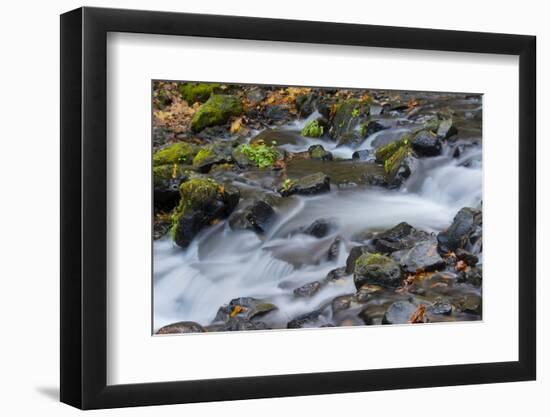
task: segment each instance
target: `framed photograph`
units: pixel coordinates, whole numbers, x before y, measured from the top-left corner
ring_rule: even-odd
[[[530,36],[271,19],[92,8],[81,8],[61,15],[61,401],[85,409],[274,397],[533,380],[536,376],[535,37]]]

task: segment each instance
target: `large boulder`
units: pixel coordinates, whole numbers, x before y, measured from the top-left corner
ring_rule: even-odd
[[[330,191],[330,180],[328,176],[321,172],[305,176],[298,179],[288,179],[284,181],[278,192],[283,196],[287,196],[295,194],[310,195],[322,193]]]
[[[354,272],[357,259],[364,254],[369,252],[370,248],[368,245],[363,245],[359,246],[356,246],[351,249],[346,261],[345,273],[350,274]]]
[[[180,202],[173,217],[172,236],[177,245],[184,248],[188,246],[196,235],[205,227],[211,224],[217,220],[228,216],[233,210],[238,202],[238,197],[234,194],[239,191],[233,188],[226,192],[225,187],[211,179],[207,178],[194,178],[181,184],[180,189]]]
[[[206,127],[224,124],[228,121],[231,116],[237,116],[243,113],[243,109],[242,104],[238,98],[230,95],[224,95],[212,94],[208,100],[200,107],[194,115],[191,121],[191,128],[194,132],[198,132]]]
[[[411,145],[412,135],[406,134],[400,139],[380,147],[375,150],[375,157],[377,162],[383,164],[387,182],[393,187],[398,187],[414,172],[417,167],[418,163],[416,158],[416,154],[413,150]]]
[[[385,231],[378,234],[372,239],[375,249],[380,252],[388,254],[397,251],[413,247],[418,242],[429,238],[429,234],[423,231],[416,229],[406,222],[402,222]]]
[[[468,250],[472,246],[476,244],[481,238],[482,212],[473,208],[464,207],[456,214],[450,227],[437,235],[438,246],[441,253],[446,253],[451,251],[455,251],[460,248]]]
[[[402,281],[402,276],[400,267],[394,260],[389,257],[380,254],[370,253],[367,252],[359,257],[355,263],[354,277],[353,277],[356,288],[359,289],[365,284],[375,284],[392,288],[398,287]]]

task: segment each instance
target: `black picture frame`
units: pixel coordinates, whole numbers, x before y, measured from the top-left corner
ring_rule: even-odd
[[[534,380],[536,376],[536,89],[536,38],[532,36],[288,20],[95,8],[83,7],[61,16],[61,368],[61,401],[82,409],[88,409],[292,396]],[[121,32],[277,41],[514,55],[519,56],[519,264],[519,361],[507,362],[265,376],[107,386],[107,251],[107,109],[106,41],[108,32]]]

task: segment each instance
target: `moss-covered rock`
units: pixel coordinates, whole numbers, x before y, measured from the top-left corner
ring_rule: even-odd
[[[298,179],[286,179],[278,190],[282,196],[288,196],[294,194],[310,195],[322,193],[330,191],[330,178],[322,172],[318,172],[313,174],[302,177]]]
[[[188,181],[182,183],[179,189],[181,198],[172,218],[172,236],[177,245],[183,247],[187,247],[195,236],[205,227],[217,221],[221,218],[227,217],[234,209],[238,203],[239,199],[239,195],[238,190],[234,187],[226,187],[209,178],[193,178]]]
[[[308,153],[310,158],[320,160],[326,161],[333,160],[333,156],[331,152],[325,150],[323,146],[321,145],[313,145],[308,148]]]
[[[386,145],[379,147],[375,150],[375,154],[376,162],[383,164],[389,158],[400,148],[409,145],[412,138],[412,134],[407,133],[399,139],[395,141],[391,142]]]
[[[358,145],[364,140],[364,136],[362,136],[360,127],[368,118],[370,110],[370,106],[368,102],[355,99],[349,99],[338,104],[332,118],[329,133],[332,139],[343,145]]]
[[[400,267],[394,260],[387,256],[375,253],[371,253],[367,252],[360,256],[355,263],[354,278],[354,282],[357,289],[361,288],[365,284],[374,284],[386,287],[398,287],[401,283],[402,276]]]
[[[233,150],[232,155],[234,159],[240,167],[254,166],[262,168],[272,167],[276,161],[283,159],[284,155],[283,153],[273,146],[269,146],[261,142],[257,142],[252,144],[242,144]]]
[[[193,159],[193,166],[197,171],[205,173],[209,171],[213,165],[220,164],[225,164],[233,162],[232,154],[233,148],[233,143],[219,142],[212,144],[206,145],[201,148]]]
[[[210,83],[184,83],[177,85],[182,98],[190,105],[196,102],[203,102],[207,101],[212,94],[220,88],[220,84]]]
[[[208,100],[200,107],[194,115],[191,121],[191,129],[197,133],[206,127],[225,124],[231,116],[237,116],[243,113],[243,109],[241,101],[236,96],[212,94]]]
[[[168,212],[177,206],[180,197],[179,188],[180,184],[190,178],[191,172],[188,170],[189,166],[174,164],[167,164],[154,167],[153,172],[154,206],[156,211],[157,210]]]
[[[319,120],[315,119],[307,123],[301,131],[301,135],[307,137],[309,137],[318,138],[322,136],[324,132],[324,126],[321,124]]]
[[[154,166],[157,166],[169,164],[191,164],[197,152],[197,147],[186,142],[178,142],[167,146],[155,152],[153,156],[153,162]]]

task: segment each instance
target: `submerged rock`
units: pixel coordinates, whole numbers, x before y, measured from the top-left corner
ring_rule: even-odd
[[[337,260],[339,255],[342,242],[340,237],[336,237],[329,247],[327,254],[327,259],[328,261],[332,261]]]
[[[453,299],[453,303],[456,308],[465,313],[477,315],[481,316],[482,312],[482,300],[480,295],[472,293],[459,296]]]
[[[473,267],[469,268],[466,268],[466,270],[460,272],[458,276],[458,282],[465,282],[476,287],[481,287],[482,283],[482,269],[481,265]]]
[[[310,195],[322,193],[330,191],[330,180],[328,176],[321,172],[320,172],[297,179],[290,179],[285,181],[279,191],[280,195],[287,196],[295,194]]]
[[[159,329],[156,334],[172,334],[195,333],[200,333],[205,332],[205,329],[199,324],[195,322],[187,321],[182,321],[165,326]]]
[[[453,222],[449,228],[437,235],[438,246],[441,253],[445,253],[455,251],[460,248],[465,249],[474,244],[481,236],[482,215],[481,211],[467,207],[463,207],[454,218]]]
[[[356,288],[359,289],[365,284],[376,284],[385,287],[398,287],[401,283],[402,279],[400,267],[394,260],[389,257],[383,255],[370,253],[365,253],[358,258],[355,263],[354,277],[353,277]]]

